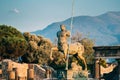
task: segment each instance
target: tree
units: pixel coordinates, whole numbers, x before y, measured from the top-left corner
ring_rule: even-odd
[[[0,54],[2,58],[16,58],[23,55],[26,51],[27,47],[27,43],[24,37],[20,31],[19,31],[15,28],[11,26],[4,25],[0,25]]]
[[[83,38],[80,42],[83,44],[85,49],[84,56],[86,58],[87,64],[92,64],[94,59],[94,53],[93,55],[94,51],[93,48],[94,44],[94,41],[88,38]]]
[[[80,42],[83,38],[82,34],[78,32],[77,32],[73,35],[72,36],[71,41],[72,43],[76,42]]]
[[[106,63],[107,64],[105,59],[101,59],[100,57],[99,63],[100,65],[106,68],[107,67]]]
[[[49,56],[52,44],[50,40],[45,38],[44,37],[31,34],[28,32],[26,32],[23,34],[28,43],[28,47],[26,53],[27,54],[25,54],[21,57],[23,61],[23,62],[30,63],[37,63],[41,65],[43,64],[47,64],[50,59],[49,60]]]
[[[72,42],[78,42],[82,43],[83,46],[84,44],[85,51],[83,55],[85,58],[87,62],[87,64],[89,64],[93,63],[94,56],[93,52],[94,53],[93,47],[94,45],[94,40],[84,37],[83,37],[81,33],[77,32],[76,34],[72,36]]]

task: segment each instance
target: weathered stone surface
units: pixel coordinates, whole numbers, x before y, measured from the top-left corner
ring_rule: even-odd
[[[77,77],[80,78],[80,73],[81,75],[82,76],[83,74],[84,78],[86,76],[87,78],[88,74],[88,71],[82,70],[82,68],[79,64],[78,66],[76,62],[72,62],[71,67],[71,69],[67,71],[67,78],[71,79],[69,80],[75,80],[73,79]],[[82,77],[81,77],[81,78],[82,78]]]
[[[105,68],[102,66],[100,66],[101,70],[101,75],[103,75],[105,73],[109,73],[113,71],[113,69],[118,65],[111,64],[111,65],[106,68]]]
[[[0,74],[2,74],[2,69],[0,69]]]
[[[7,59],[5,60],[3,60],[2,63],[2,73],[3,71],[2,76],[3,79],[7,79],[8,80],[9,76],[8,77],[9,73],[9,72],[13,71],[11,72],[15,72],[15,73],[14,77],[19,80],[19,79],[22,80],[27,80],[28,75],[28,71],[26,70],[30,69],[29,72],[29,76],[33,78],[35,78],[39,80],[43,79],[44,77],[45,79],[45,73],[46,73],[45,69],[44,69],[36,64],[29,64],[31,65],[24,63],[20,64],[22,63],[17,63]],[[32,65],[32,67],[29,66]]]
[[[27,77],[27,74],[28,64],[22,63],[24,64],[17,63],[7,59],[5,60],[3,60],[2,65],[2,70],[3,72],[2,77],[6,78],[8,74],[9,71],[14,71],[12,70],[16,68],[17,69],[17,73],[19,74],[16,74],[20,77]]]

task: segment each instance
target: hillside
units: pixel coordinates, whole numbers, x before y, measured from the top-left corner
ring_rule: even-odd
[[[120,11],[118,12],[108,12],[104,14],[97,16],[80,16],[74,17],[73,28],[72,34],[76,34],[74,33],[79,32],[83,34],[83,35],[87,35],[90,38],[95,40],[95,44],[100,46],[101,45],[120,45]],[[53,42],[56,37],[56,33],[59,29],[59,25],[61,24],[65,24],[68,30],[69,29],[70,31],[70,24],[71,18],[65,20],[64,21],[52,23],[42,30],[39,30],[31,33],[34,33],[38,35],[43,35],[43,36],[48,38],[52,40]]]

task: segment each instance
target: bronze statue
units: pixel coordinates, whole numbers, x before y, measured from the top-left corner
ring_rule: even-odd
[[[67,52],[68,50],[68,43],[67,42],[69,41],[67,41],[70,36],[70,32],[66,30],[66,29],[65,25],[60,25],[60,28],[61,30],[57,32],[58,44],[58,50],[64,53],[65,54],[64,58],[65,57],[66,59],[67,53],[64,52]]]
[[[69,42],[67,40],[70,36],[70,32],[66,30],[65,26],[63,25],[60,26],[61,29],[62,30],[57,32],[58,42],[58,47],[52,47],[51,50],[50,59],[53,60],[52,53],[52,51],[60,51],[64,53],[64,57],[66,61],[67,54],[73,55],[77,54],[78,58],[82,60],[85,66],[85,70],[87,70],[87,65],[85,59],[82,54],[84,53],[84,47],[81,43],[77,42],[70,44],[66,43]]]

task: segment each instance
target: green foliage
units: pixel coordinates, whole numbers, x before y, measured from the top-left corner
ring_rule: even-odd
[[[37,63],[41,65],[43,64],[47,64],[50,59],[49,60],[49,56],[52,44],[51,41],[40,36],[33,35],[28,32],[26,32],[23,34],[28,43],[28,46],[26,54],[25,53],[22,57],[23,62],[30,63]]]
[[[83,38],[80,42],[83,44],[85,49],[84,56],[86,58],[87,64],[92,64],[94,59],[94,53],[93,55],[94,51],[93,48],[94,44],[94,41],[88,38]]]
[[[11,26],[4,25],[0,25],[0,53],[1,57],[5,58],[9,58],[14,57],[12,58],[17,57],[18,57],[22,55],[26,52],[27,44],[27,43],[23,36],[21,32]]]
[[[85,51],[83,55],[85,57],[87,64],[92,64],[94,59],[94,53],[93,55],[94,51],[93,49],[94,43],[94,41],[88,38],[84,38],[81,33],[77,32],[76,34],[72,36],[72,42],[78,42],[83,43],[81,44],[85,46],[84,47]],[[81,64],[81,63],[80,62],[80,64]]]
[[[99,64],[106,68],[107,67],[106,64],[106,60],[104,59],[100,59]]]
[[[80,42],[83,37],[81,33],[77,32],[75,32],[77,33],[73,35],[71,40],[73,44],[75,42]]]
[[[86,54],[90,54],[94,52],[93,48],[94,44],[94,41],[88,38],[83,38],[80,42],[84,45],[85,51]]]

